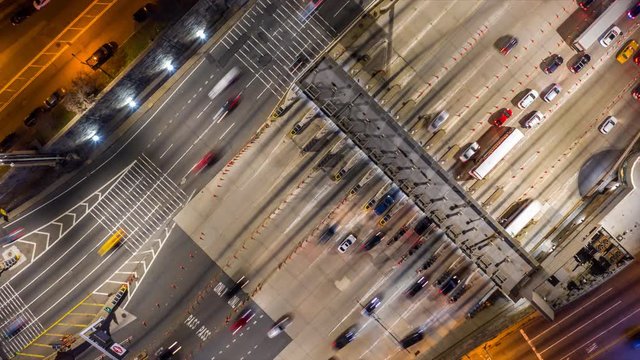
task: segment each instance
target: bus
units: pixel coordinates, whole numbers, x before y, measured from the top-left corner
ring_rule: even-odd
[[[541,211],[543,206],[539,201],[532,201],[515,214],[509,222],[505,229],[511,236],[515,236],[522,231],[537,214]]]
[[[469,171],[470,175],[479,180],[481,180],[506,156],[525,135],[516,128],[506,128],[507,130],[493,146],[477,161],[475,166]]]
[[[609,29],[615,22],[619,18],[625,14],[625,12],[635,4],[637,0],[615,0],[594,22],[577,37],[573,43],[574,48],[579,51],[585,51]]]
[[[125,235],[125,231],[121,229],[119,229],[106,241],[105,241],[98,251],[98,255],[102,256],[108,252],[108,251],[117,246],[124,237]]]

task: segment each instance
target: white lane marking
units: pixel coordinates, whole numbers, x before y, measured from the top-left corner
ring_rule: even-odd
[[[556,323],[545,330],[531,339],[533,341],[535,340],[542,335],[554,328],[560,324],[564,321],[568,319],[579,311],[606,294],[613,289],[609,288],[601,294],[589,301],[561,320],[556,322]]]
[[[212,126],[216,124],[215,120],[215,116],[213,120],[210,124],[202,133],[176,161],[172,165],[165,173],[168,177],[168,175],[177,164],[181,162],[181,161],[187,153],[189,153],[194,146],[205,136]],[[225,113],[222,117],[224,117]],[[220,120],[218,120],[219,124]],[[220,112],[216,115],[217,116]]]
[[[202,111],[198,114],[196,118],[198,118],[207,110],[210,105],[212,105],[212,101],[210,101]]]
[[[608,328],[604,330],[591,339],[586,342],[582,345],[563,357],[562,360],[569,360],[569,356],[573,354],[576,351],[593,341],[613,328],[636,313],[640,311],[640,307],[631,313],[620,320]]]
[[[221,140],[228,132],[235,124],[236,123],[232,123],[227,129],[219,138]]]
[[[341,8],[333,15],[334,18],[345,8],[348,3],[349,2],[345,2]]]
[[[538,360],[543,360],[543,359],[540,353],[538,353],[535,347],[532,342],[526,334],[523,329],[520,329],[520,332],[523,337],[532,350],[536,356]]]
[[[159,158],[160,159],[162,159],[171,148],[172,148],[173,144],[173,142],[161,155]]]
[[[599,314],[575,329],[561,338],[560,339],[543,350],[539,353],[541,354],[545,352],[553,347],[559,343],[565,340],[565,339],[581,329],[586,326],[593,321],[597,319],[615,307],[619,305],[622,301],[620,300],[614,304],[600,313]]]

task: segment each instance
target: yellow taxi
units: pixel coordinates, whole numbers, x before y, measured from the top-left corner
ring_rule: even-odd
[[[98,255],[102,256],[119,244],[126,234],[124,230],[120,229],[118,229],[109,239],[105,241],[98,251]]]
[[[617,61],[622,64],[629,60],[635,52],[636,51],[638,50],[639,46],[638,42],[632,39],[619,51],[616,57]]]

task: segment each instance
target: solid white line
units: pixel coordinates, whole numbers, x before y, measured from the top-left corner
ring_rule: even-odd
[[[181,162],[182,158],[188,153],[189,153],[194,146],[205,136],[210,129],[215,123],[213,120],[210,124],[201,134],[189,147],[180,157],[180,158],[176,160],[172,166],[166,171],[166,176],[169,176],[168,175],[177,164]],[[223,115],[222,118],[224,117]]]
[[[334,19],[344,8],[348,3],[349,2],[345,2],[341,8],[333,15]]]
[[[228,128],[219,138],[220,139],[222,139],[235,124],[236,123],[232,123]]]
[[[538,360],[543,360],[543,359],[540,353],[538,353],[535,347],[532,342],[526,334],[523,329],[520,329],[520,332],[523,337],[532,350],[536,356]]]
[[[591,339],[586,342],[582,345],[563,357],[562,360],[568,360],[570,355],[574,353],[576,351],[590,343],[619,324],[630,317],[636,313],[640,311],[640,307],[631,313],[620,320]]]
[[[557,326],[572,316],[576,313],[592,303],[593,302],[607,293],[613,289],[609,288],[599,295],[583,305],[567,316],[561,320],[556,322],[556,323],[545,330],[531,339],[533,341],[537,339],[539,337]]]
[[[564,340],[587,325],[593,321],[597,319],[613,308],[620,304],[622,301],[620,300],[608,308],[580,326],[566,335],[561,338],[557,341],[540,352],[541,354],[545,352]]]
[[[160,159],[162,159],[169,150],[170,149],[172,148],[173,144],[173,142],[161,155],[159,158]]]
[[[212,103],[212,101],[210,101],[206,106],[197,116],[198,119],[208,108]]]

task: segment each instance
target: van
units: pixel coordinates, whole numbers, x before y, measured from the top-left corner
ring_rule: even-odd
[[[449,117],[449,113],[447,111],[443,110],[436,115],[434,119],[431,123],[428,128],[428,131],[433,132],[437,131],[448,118]]]
[[[341,253],[345,253],[350,246],[354,243],[355,243],[357,239],[356,238],[353,234],[349,234],[340,244],[338,248],[338,251]]]
[[[98,251],[98,255],[102,256],[112,249],[117,246],[124,237],[125,235],[125,231],[121,229],[119,229],[106,241],[105,241]]]
[[[548,103],[549,103],[560,93],[562,89],[558,84],[554,83],[551,87],[543,96],[543,100]]]
[[[524,125],[525,128],[532,128],[537,126],[542,122],[544,118],[543,114],[539,111],[535,111],[531,113],[530,113],[525,122]]]

